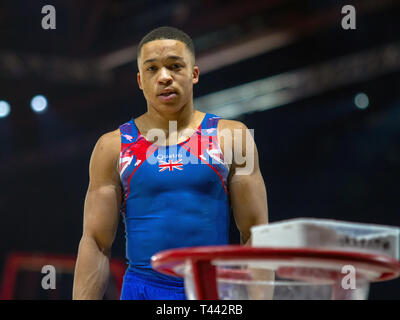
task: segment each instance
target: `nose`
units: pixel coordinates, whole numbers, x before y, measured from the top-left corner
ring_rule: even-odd
[[[171,75],[168,69],[164,67],[165,68],[161,68],[159,75],[158,82],[163,85],[168,85],[173,82],[171,81],[173,80]]]

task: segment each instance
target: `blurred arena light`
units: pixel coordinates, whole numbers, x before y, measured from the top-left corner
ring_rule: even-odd
[[[367,80],[388,73],[393,72],[400,69],[400,41],[388,45],[341,57],[310,67],[298,69],[241,85],[199,97],[194,100],[194,105],[201,111],[215,114],[230,119],[238,117],[243,114],[261,111],[282,106],[299,100],[317,95],[339,87]],[[358,99],[363,107],[366,99],[361,95]]]
[[[257,13],[257,19],[251,15],[246,23],[233,24],[225,9],[213,13],[213,17],[227,22],[227,25],[216,30],[210,30],[194,37],[195,45],[201,48],[197,61],[202,75],[243,60],[282,48],[314,34],[316,29],[320,32],[336,28],[338,19],[340,19],[340,1],[325,1],[323,5],[314,3],[309,7],[316,7],[308,15],[301,18],[293,19],[293,14],[296,18],[296,7],[285,3],[291,1],[272,1],[265,0],[244,3],[234,2],[231,8],[235,15],[244,16],[246,11]],[[100,85],[111,84],[119,75],[120,67],[136,65],[137,43],[129,43],[133,40],[129,38],[126,45],[122,48],[108,45],[102,53],[80,57],[69,57],[61,55],[42,55],[37,53],[8,51],[0,50],[0,73],[2,77],[13,79],[30,78],[39,75],[43,80],[55,83]],[[367,1],[357,0],[357,15],[374,13],[386,9],[393,4],[394,0],[373,0]],[[285,7],[272,21],[260,17],[273,8]],[[194,10],[195,5],[179,4],[171,12],[177,10],[179,15],[185,16],[189,7]],[[88,33],[85,37],[93,37],[96,31],[94,22],[89,24]],[[137,18],[147,21],[147,13],[137,12]],[[107,5],[99,5],[99,11],[103,10]],[[197,21],[203,25],[202,20]]]
[[[47,109],[47,105],[48,105],[46,97],[45,97],[42,95],[38,95],[34,97],[33,97],[31,101],[31,107],[33,111],[39,113],[43,112]]]
[[[355,105],[360,109],[364,109],[368,108],[369,104],[369,97],[364,93],[359,93],[355,96],[354,101]]]
[[[265,53],[292,43],[296,37],[287,32],[277,32],[272,34],[264,34],[260,36],[228,46],[225,48],[220,48],[216,51],[207,53],[199,57],[196,62],[202,74],[204,74],[224,67],[250,58]]]
[[[4,118],[8,116],[9,114],[11,109],[9,103],[3,100],[0,100],[0,118]]]

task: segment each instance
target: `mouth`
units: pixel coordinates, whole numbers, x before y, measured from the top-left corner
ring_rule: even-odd
[[[159,98],[164,101],[168,101],[173,99],[177,96],[177,92],[175,91],[166,91],[168,92],[164,92],[158,95]]]

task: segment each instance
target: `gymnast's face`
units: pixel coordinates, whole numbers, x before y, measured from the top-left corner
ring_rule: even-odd
[[[197,66],[194,66],[194,58],[183,42],[169,39],[155,40],[147,43],[142,46],[138,64],[139,70],[137,78],[140,89],[142,90],[147,101],[148,107],[152,107],[161,112],[175,113],[193,101],[193,84],[197,83],[199,79],[199,71]]]

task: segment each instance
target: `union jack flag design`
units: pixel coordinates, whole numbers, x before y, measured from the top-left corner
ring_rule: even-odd
[[[159,172],[165,171],[165,170],[169,169],[169,171],[173,171],[175,169],[179,170],[183,170],[183,166],[182,159],[176,160],[178,161],[169,160],[169,162],[165,162],[161,160],[160,159],[159,166]]]

